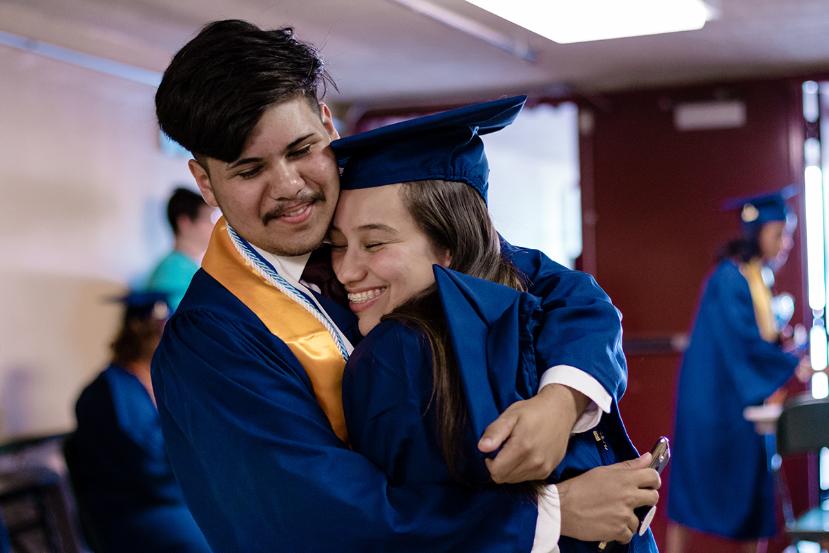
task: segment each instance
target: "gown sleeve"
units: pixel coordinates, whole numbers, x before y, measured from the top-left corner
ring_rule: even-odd
[[[627,380],[627,368],[622,346],[621,314],[613,305],[610,299],[589,274],[569,269],[551,260],[540,251],[516,247],[502,240],[502,249],[505,255],[528,279],[528,292],[541,298],[544,313],[536,344],[536,354],[540,371],[561,365],[575,367],[595,378],[617,403],[625,391]]]
[[[798,357],[783,351],[778,344],[768,342],[760,336],[749,288],[745,279],[735,266],[729,265],[720,268],[712,278],[712,294],[719,316],[710,316],[705,319],[712,325],[711,335],[716,337],[716,345],[723,357],[723,366],[733,380],[743,407],[761,403],[790,378],[799,361]]]
[[[470,536],[469,520],[454,515],[465,510],[468,497],[440,485],[394,486],[377,466],[339,441],[315,400],[309,380],[286,346],[264,329],[241,320],[229,320],[204,309],[192,309],[171,318],[153,362],[153,380],[168,451],[192,512],[214,550],[226,552],[316,551],[369,552],[457,551],[458,540]],[[515,536],[506,529],[492,524],[475,528],[492,543],[514,547]],[[517,503],[507,506],[531,527],[537,515],[535,508]]]

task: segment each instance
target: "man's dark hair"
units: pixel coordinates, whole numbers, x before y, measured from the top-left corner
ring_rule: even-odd
[[[268,106],[301,96],[306,97],[314,109],[318,109],[318,88],[329,83],[337,88],[324,68],[324,64],[315,47],[294,38],[293,29],[289,27],[273,30],[263,30],[252,24],[238,20],[226,20],[210,23],[177,53],[166,70],[156,94],[156,111],[161,130],[196,156],[208,156],[228,162],[238,159],[249,136]]]
[[[179,234],[178,220],[182,215],[193,221],[198,218],[200,210],[207,206],[201,195],[187,188],[179,187],[174,190],[169,200],[167,206],[167,218],[175,235]]]

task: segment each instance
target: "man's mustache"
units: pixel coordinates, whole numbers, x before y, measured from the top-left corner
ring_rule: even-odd
[[[321,191],[302,191],[294,199],[281,201],[271,210],[262,217],[263,223],[266,224],[270,221],[278,218],[282,216],[288,211],[294,210],[299,204],[309,204],[325,200],[325,194]]]

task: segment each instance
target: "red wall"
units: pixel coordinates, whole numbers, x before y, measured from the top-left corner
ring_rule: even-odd
[[[582,108],[581,163],[585,229],[584,268],[595,275],[623,314],[631,382],[621,408],[632,437],[640,449],[647,449],[657,436],[672,434],[676,382],[680,355],[667,348],[653,353],[635,351],[636,339],[660,339],[690,330],[701,283],[709,270],[718,247],[738,233],[736,215],[719,211],[723,199],[756,193],[802,182],[802,134],[800,81],[767,81],[610,95]],[[732,98],[746,103],[747,123],[738,129],[679,131],[674,128],[672,107],[678,102],[715,100]],[[804,272],[801,268],[801,238],[798,232],[793,253],[778,277],[778,289],[794,293],[799,309],[795,319],[802,319],[804,300]],[[805,503],[803,491],[807,484],[802,461],[794,469],[787,463],[797,507]],[[691,551],[733,551],[735,545],[695,535]],[[669,470],[664,478],[662,507],[654,526],[658,542],[663,546],[669,477]],[[783,550],[779,539],[771,551]],[[795,206],[802,213],[800,196]]]

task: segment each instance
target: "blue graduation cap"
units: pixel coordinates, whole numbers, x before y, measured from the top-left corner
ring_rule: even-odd
[[[153,318],[161,320],[168,318],[171,311],[168,294],[163,292],[151,290],[144,291],[131,291],[123,295],[111,298],[110,301],[123,304],[125,308],[124,319],[130,319],[135,318],[140,319]]]
[[[361,189],[412,181],[443,180],[463,182],[473,187],[486,202],[489,170],[481,135],[498,131],[511,124],[524,105],[527,96],[517,96],[471,105],[389,125],[333,141],[331,145],[342,171],[340,181],[341,189]]]
[[[448,332],[466,401],[472,435],[470,450],[477,451],[476,444],[488,426],[515,401],[528,399],[535,395],[538,384],[538,375],[533,347],[533,331],[538,322],[536,317],[540,315],[540,300],[533,296],[490,281],[470,276],[438,265],[433,265],[436,284],[446,320]],[[490,479],[481,453],[477,461],[469,468],[483,481]]]
[[[766,223],[774,221],[789,221],[793,217],[785,201],[797,194],[797,189],[793,184],[776,191],[743,198],[737,198],[726,201],[722,207],[727,210],[739,210],[741,223],[746,230],[759,227]]]

